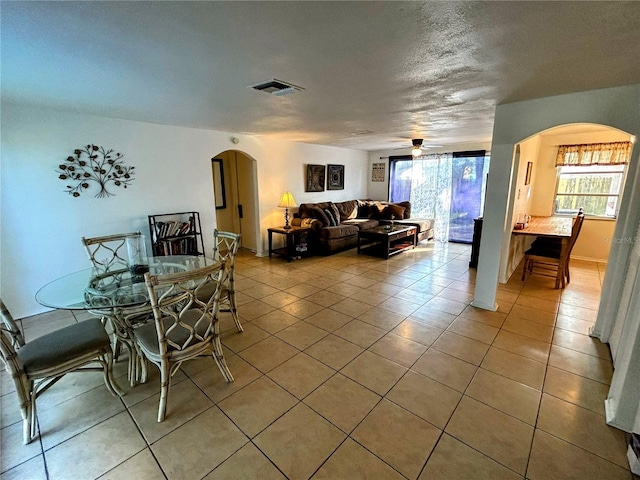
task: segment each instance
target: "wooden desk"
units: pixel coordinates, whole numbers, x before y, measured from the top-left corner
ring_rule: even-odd
[[[570,238],[572,231],[573,217],[549,217],[533,216],[529,222],[527,228],[523,229],[513,229],[512,233],[516,235],[526,235],[543,236],[557,238]]]
[[[561,243],[561,250],[555,288],[565,287],[565,279],[564,274],[566,266],[564,260],[566,251],[572,233],[573,217],[531,217],[526,229],[513,229],[512,233],[515,235],[525,235],[554,238],[560,239]]]

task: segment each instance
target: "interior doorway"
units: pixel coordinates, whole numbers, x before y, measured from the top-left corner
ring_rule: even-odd
[[[212,179],[214,187],[214,202],[216,210],[217,226],[219,230],[234,232],[242,235],[241,247],[257,252],[259,241],[257,193],[257,168],[256,161],[241,151],[229,150],[218,154],[211,159],[212,171]]]
[[[607,263],[618,216],[618,206],[622,198],[624,180],[616,181],[609,169],[622,167],[608,167],[595,163],[581,167],[570,166],[568,170],[579,168],[585,171],[565,173],[566,167],[557,166],[558,147],[565,145],[603,147],[618,142],[629,142],[631,137],[628,133],[606,125],[579,123],[558,126],[536,133],[516,144],[512,170],[511,190],[507,207],[507,224],[512,225],[527,215],[544,217],[560,215],[576,216],[578,208],[564,209],[565,198],[585,209],[586,217],[579,237],[571,255],[573,259]],[[512,237],[510,228],[505,228],[500,275],[500,283],[507,283],[520,263],[531,240],[523,236]],[[623,179],[626,172],[626,166],[618,176]],[[595,208],[602,203],[603,208]]]

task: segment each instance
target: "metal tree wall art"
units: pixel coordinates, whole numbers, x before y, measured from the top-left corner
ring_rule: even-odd
[[[106,188],[113,186],[127,188],[134,180],[134,167],[125,165],[122,160],[123,156],[121,153],[116,153],[111,149],[107,150],[103,147],[95,145],[87,145],[83,148],[74,150],[74,155],[67,157],[66,162],[59,165],[57,172],[60,179],[71,183],[66,185],[67,192],[74,197],[78,197],[94,183],[98,185],[100,189],[94,197],[101,198],[115,195]]]

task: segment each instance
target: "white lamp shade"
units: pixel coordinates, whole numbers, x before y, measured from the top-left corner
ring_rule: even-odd
[[[277,206],[281,208],[288,208],[297,207],[297,205],[291,192],[285,192],[281,195],[279,203]]]

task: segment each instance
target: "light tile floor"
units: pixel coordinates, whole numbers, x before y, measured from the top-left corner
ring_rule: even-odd
[[[499,309],[495,313],[471,307],[476,271],[468,269],[468,245],[429,243],[385,261],[349,252],[287,263],[278,258],[259,258],[241,251],[237,263],[238,304],[245,331],[237,334],[227,313],[221,322],[227,361],[236,381],[227,385],[211,359],[189,363],[175,376],[166,421],[156,423],[159,385],[156,373],[148,383],[131,388],[125,383],[126,358],[116,364],[116,375],[127,394],[121,399],[109,395],[98,374],[71,374],[39,399],[40,438],[28,446],[22,446],[20,417],[12,384],[4,371],[1,376],[2,479],[283,479],[519,479],[630,479],[624,433],[605,424],[603,403],[613,371],[608,347],[586,335],[596,313],[604,271],[602,264],[572,261],[572,283],[563,291],[553,289],[553,278],[532,276],[523,284],[517,272],[508,284],[499,286]],[[56,311],[20,321],[28,341],[46,332],[86,318],[86,314]]]

